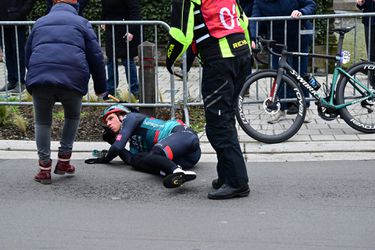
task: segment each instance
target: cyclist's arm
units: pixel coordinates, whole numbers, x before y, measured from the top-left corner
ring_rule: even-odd
[[[122,123],[122,127],[114,142],[111,146],[104,160],[107,162],[109,162],[119,155],[121,151],[123,151],[125,147],[127,142],[137,128],[143,121],[145,119],[146,115],[139,113],[130,113],[125,116],[125,117]]]

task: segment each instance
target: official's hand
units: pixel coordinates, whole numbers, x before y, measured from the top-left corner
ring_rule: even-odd
[[[105,158],[89,158],[91,159],[86,159],[85,162],[86,164],[90,164],[103,163],[108,163],[103,159]]]

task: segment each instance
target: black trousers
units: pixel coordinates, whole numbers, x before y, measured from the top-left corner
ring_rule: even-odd
[[[237,56],[239,57],[221,59],[210,62],[204,62],[203,67],[202,90],[204,101],[206,124],[206,133],[209,141],[216,152],[218,161],[217,166],[218,177],[232,187],[239,187],[248,183],[248,177],[246,167],[237,136],[237,131],[235,125],[235,105],[240,91],[244,83],[250,68],[250,55]]]
[[[365,33],[366,49],[367,47],[368,59],[370,61],[375,62],[375,25],[369,25],[371,26],[365,25],[364,27]],[[373,18],[375,18],[374,16]]]
[[[23,26],[17,26],[17,31],[14,27],[8,28],[4,28],[4,36],[5,54],[6,64],[8,75],[7,79],[9,84],[14,85],[18,83],[25,84],[25,54],[26,32],[26,28]],[[18,55],[17,52],[17,46],[18,48]]]

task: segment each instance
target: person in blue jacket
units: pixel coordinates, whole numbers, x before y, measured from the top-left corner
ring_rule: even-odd
[[[107,129],[102,138],[112,145],[105,156],[86,160],[86,164],[103,163],[108,163],[118,156],[123,160],[125,164],[130,165],[137,170],[144,172],[163,176],[163,185],[167,188],[173,188],[180,187],[183,183],[196,179],[196,173],[188,170],[194,167],[200,159],[201,153],[199,142],[199,138],[193,130],[185,125],[182,121],[173,119],[166,121],[149,117],[144,114],[137,112],[133,112],[121,104],[114,104],[103,111],[101,118]],[[130,150],[124,148],[129,140]]]
[[[26,87],[33,99],[35,122],[35,135],[39,159],[39,173],[34,177],[35,181],[45,184],[51,184],[51,135],[52,112],[55,102],[61,102],[64,110],[64,124],[58,152],[58,161],[54,170],[54,174],[74,174],[75,168],[69,162],[72,152],[73,144],[80,120],[80,114],[82,103],[82,97],[87,94],[90,72],[94,83],[95,94],[102,97],[106,95],[106,79],[103,55],[95,34],[90,23],[77,13],[77,0],[54,0],[54,5],[49,14],[36,21],[30,34],[26,46],[26,64],[27,68]]]
[[[290,16],[294,19],[298,19],[301,15],[311,15],[315,14],[316,4],[313,0],[254,0],[252,13],[252,17]],[[266,23],[262,22],[262,27],[268,26],[268,37],[276,41],[280,44],[286,44],[288,51],[298,51],[306,53],[308,52],[313,40],[312,34],[302,35],[300,37],[299,20],[287,20],[286,28],[284,19],[283,20]],[[281,109],[268,123],[276,123],[285,118],[286,114],[294,114],[298,112],[298,107],[292,103],[287,104],[289,105],[282,104]],[[300,73],[303,77],[307,72],[308,57],[291,57],[287,60],[293,68]],[[250,22],[252,41],[252,47],[255,48],[256,22]],[[308,20],[301,20],[301,30],[312,30],[312,23]],[[279,58],[275,56],[272,56],[272,67],[277,69]],[[311,120],[310,115],[308,110],[305,118],[305,122],[310,122]],[[307,89],[302,87],[305,97],[309,97],[309,93]],[[286,91],[286,97],[290,97],[292,94],[292,90],[288,89]],[[282,88],[278,96],[284,96],[284,88]],[[309,107],[309,102],[307,102],[305,106]],[[301,40],[300,49],[299,48],[299,43]],[[285,31],[287,35],[285,36]]]

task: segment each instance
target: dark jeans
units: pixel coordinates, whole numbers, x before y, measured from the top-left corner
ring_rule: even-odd
[[[25,83],[25,53],[26,33],[25,35],[26,28],[22,26],[17,26],[17,34],[14,27],[10,28],[4,28],[4,45],[6,65],[8,74],[8,77],[7,77],[9,84],[14,85],[19,82],[23,84]],[[17,45],[18,47],[18,57],[17,54]]]
[[[122,58],[120,59],[125,69],[125,73],[127,81],[130,86],[130,90],[134,95],[138,95],[139,93],[139,86],[137,74],[137,69],[133,58],[129,58],[129,69],[128,66],[128,59],[126,58]],[[118,64],[116,59],[115,70],[114,69],[113,62],[113,58],[108,58],[107,67],[107,72],[108,76],[107,83],[107,90],[111,95],[115,94],[115,90],[118,86],[119,82],[118,71]],[[116,86],[115,83],[115,77],[116,79]],[[130,72],[130,76],[129,78],[129,74]]]
[[[38,152],[39,160],[45,161],[49,161],[51,152],[51,135],[52,113],[55,102],[61,102],[64,110],[64,123],[60,143],[59,152],[63,153],[72,152],[73,143],[78,129],[82,102],[82,94],[76,91],[59,87],[51,86],[39,86],[32,88],[32,93],[34,109],[35,123],[35,135]]]
[[[238,96],[247,76],[245,72],[249,72],[250,66],[250,55],[245,55],[232,58],[226,58],[208,62],[204,62],[203,67],[202,92],[204,103],[206,122],[206,132],[209,140],[216,153],[218,161],[217,166],[218,177],[230,186],[235,188],[240,187],[248,183],[248,177],[245,162],[241,150],[237,135],[235,115],[235,106]]]
[[[370,27],[367,25],[364,26],[365,30],[365,37],[366,45],[368,56],[368,60],[375,62],[375,25],[371,25]],[[369,40],[370,38],[370,42]],[[369,45],[370,43],[370,47]]]

